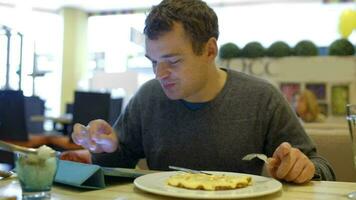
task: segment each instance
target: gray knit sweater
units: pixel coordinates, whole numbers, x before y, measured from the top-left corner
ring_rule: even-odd
[[[93,154],[93,162],[106,166],[134,167],[139,158],[146,158],[150,169],[157,170],[167,170],[169,165],[172,165],[202,170],[209,170],[228,171],[255,174],[261,174],[263,164],[260,160],[242,161],[241,158],[248,153],[263,153],[271,156],[276,148],[283,142],[289,142],[294,147],[298,148],[308,156],[316,166],[316,171],[323,180],[334,180],[335,176],[328,162],[317,154],[315,146],[302,127],[293,111],[278,90],[273,86],[265,81],[239,72],[228,70],[226,84],[216,98],[209,102],[202,108],[198,110],[189,110],[180,100],[171,100],[167,98],[157,80],[152,80],[145,83],[131,100],[113,128],[119,133],[120,149],[112,154]]]

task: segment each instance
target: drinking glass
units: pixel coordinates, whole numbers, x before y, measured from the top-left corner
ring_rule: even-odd
[[[348,122],[350,135],[351,136],[352,146],[353,156],[353,160],[355,171],[356,169],[356,104],[352,105],[353,104],[348,104],[346,107],[347,115],[346,117]],[[356,199],[356,191],[348,194],[348,198],[351,199]]]
[[[50,199],[52,194],[50,193],[53,182],[57,169],[58,159],[56,154],[50,154],[46,156],[43,156],[35,154],[31,154],[15,153],[15,162],[16,172],[21,186],[22,192],[22,200],[35,200]]]

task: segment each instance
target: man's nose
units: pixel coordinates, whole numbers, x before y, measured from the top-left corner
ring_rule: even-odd
[[[162,63],[157,63],[156,69],[155,71],[156,79],[161,80],[169,76],[169,67],[167,63],[165,62],[160,62]]]

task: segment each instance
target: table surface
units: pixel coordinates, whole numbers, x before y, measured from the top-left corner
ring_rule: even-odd
[[[48,120],[58,123],[67,124],[71,124],[72,122],[72,116],[70,115],[64,115],[56,117],[50,116],[36,115],[31,116],[31,121],[36,122],[42,122]]]
[[[133,182],[115,182],[103,189],[99,190],[87,190],[56,184],[52,189],[52,199],[59,199],[64,200],[68,199],[87,200],[94,199],[109,200],[174,200],[179,198],[176,198],[161,196],[144,192],[134,186]],[[283,183],[283,187],[282,191],[269,195],[256,198],[248,198],[251,200],[279,200],[283,199],[294,200],[298,199],[309,200],[335,200],[348,199],[347,194],[353,191],[356,191],[356,183],[348,182],[337,182],[317,181],[313,181],[304,185],[298,185]],[[9,178],[7,179],[0,180],[0,199],[6,199],[16,197],[21,200],[21,191],[19,183],[16,178]]]

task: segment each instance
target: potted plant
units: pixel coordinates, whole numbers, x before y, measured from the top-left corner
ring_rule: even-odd
[[[331,43],[331,44],[329,47],[329,55],[340,56],[345,56],[354,55],[355,53],[355,48],[351,42],[346,39],[342,38],[344,39],[338,39]]]
[[[292,51],[288,44],[282,41],[279,41],[272,43],[268,49],[267,48],[266,55],[270,57],[274,57],[276,58],[290,56],[292,53]]]
[[[248,42],[243,48],[241,54],[242,52],[242,57],[247,58],[255,58],[264,57],[265,55],[265,48],[258,42]]]
[[[227,61],[226,66],[228,68],[230,67],[230,63],[231,59],[236,58],[241,56],[241,51],[239,47],[235,44],[230,42],[230,43],[223,44],[220,48],[219,53],[219,57],[221,60],[225,60]]]
[[[293,51],[294,55],[299,56],[316,56],[320,53],[318,53],[318,49],[317,47],[312,41],[308,40],[303,40],[299,42],[295,45],[295,46]]]

